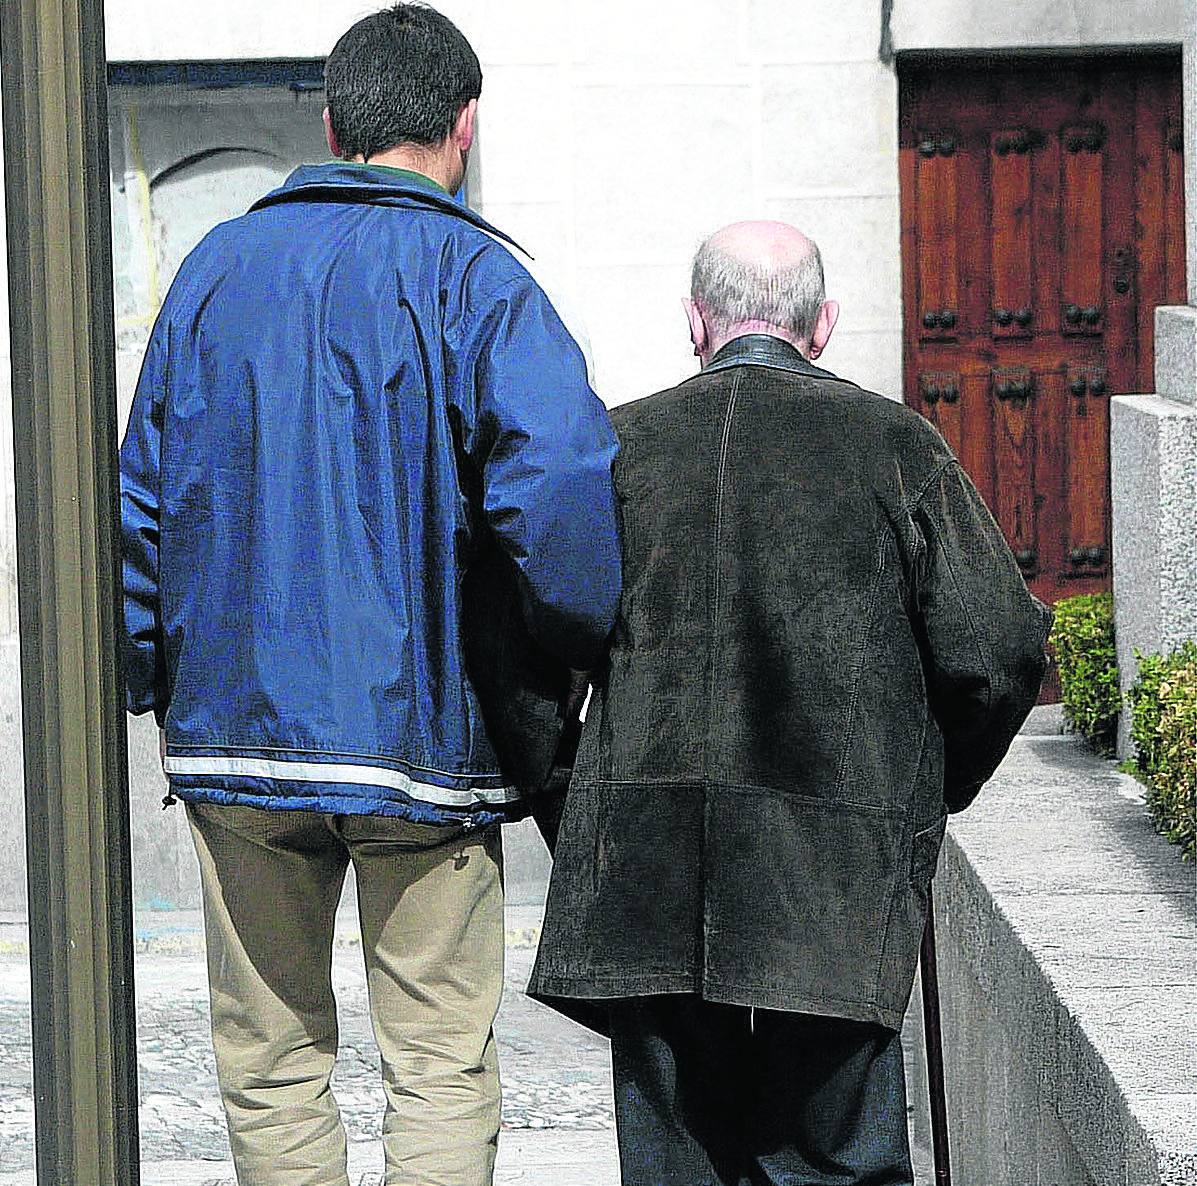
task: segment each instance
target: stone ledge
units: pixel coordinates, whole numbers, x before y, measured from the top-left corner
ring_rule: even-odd
[[[961,1180],[996,1186],[1176,1186],[1197,1183],[1197,1090],[1191,1020],[1197,1012],[1193,869],[1151,829],[1138,785],[1064,736],[1023,736],[973,809],[952,821],[937,884],[949,1097],[955,1125],[953,1159]]]

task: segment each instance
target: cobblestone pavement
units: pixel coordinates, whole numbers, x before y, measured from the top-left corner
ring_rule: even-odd
[[[496,1186],[617,1186],[619,1179],[614,1137],[607,1042],[522,995],[534,954],[539,918],[536,908],[514,907],[508,909],[507,988],[496,1027],[502,1068],[504,1099]],[[140,1115],[143,1186],[233,1186],[229,1150],[215,1077],[209,1030],[207,989],[198,916],[160,915],[137,931],[138,1048],[141,1092]],[[359,944],[343,918],[334,957],[334,982],[340,1014],[341,1045],[333,1082],[350,1141],[350,1173],[355,1186],[382,1186],[379,1134],[384,1103],[368,1011]],[[21,927],[0,920],[0,1186],[33,1186],[33,1120],[28,968]],[[915,1119],[915,1161],[920,1185],[930,1181],[923,1123]],[[908,1058],[908,1077],[914,1097],[924,1088],[916,1053]]]
[[[229,1151],[216,1083],[209,1031],[207,988],[197,929],[160,927],[151,943],[140,937],[137,970],[141,1148],[146,1167],[169,1162],[198,1176],[172,1174],[162,1181],[225,1186]],[[541,1149],[540,1161],[575,1155],[597,1160],[600,1173],[578,1178],[596,1186],[617,1182],[607,1043],[522,995],[534,953],[536,919],[518,908],[509,912],[507,987],[497,1027],[504,1088],[503,1143],[513,1155],[534,1145]],[[384,1102],[379,1080],[378,1059],[370,1027],[359,946],[341,930],[334,960],[334,981],[341,1024],[341,1045],[333,1083],[352,1147],[351,1166],[376,1162]],[[33,1117],[28,971],[21,944],[9,941],[7,954],[0,942],[0,1183],[33,1181]],[[560,1176],[525,1178],[524,1167],[511,1165],[501,1181],[565,1181]],[[382,1180],[371,1170],[357,1178],[364,1184]],[[528,1141],[540,1132],[548,1139]]]

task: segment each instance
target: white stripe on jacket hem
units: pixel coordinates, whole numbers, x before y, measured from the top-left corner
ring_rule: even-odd
[[[304,762],[242,757],[168,755],[164,763],[165,773],[183,776],[251,777],[278,780],[320,783],[345,783],[381,787],[403,792],[411,797],[437,806],[466,807],[479,803],[502,805],[519,799],[519,792],[513,787],[481,788],[457,790],[417,781],[398,770],[357,764]]]

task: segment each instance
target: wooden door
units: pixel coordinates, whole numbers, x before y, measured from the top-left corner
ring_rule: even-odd
[[[900,81],[900,144],[906,400],[933,421],[952,445],[1002,527],[1032,590],[1046,601],[1110,588],[1109,396],[1153,390],[1153,309],[1186,300],[1180,57],[1104,57],[954,62],[903,69]]]

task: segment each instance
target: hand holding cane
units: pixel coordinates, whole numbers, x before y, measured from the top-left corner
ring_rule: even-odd
[[[551,855],[555,849],[566,795],[582,731],[581,715],[589,685],[589,673],[573,671],[571,675],[570,690],[561,708],[562,729],[551,771],[543,786],[532,798],[532,814]]]

